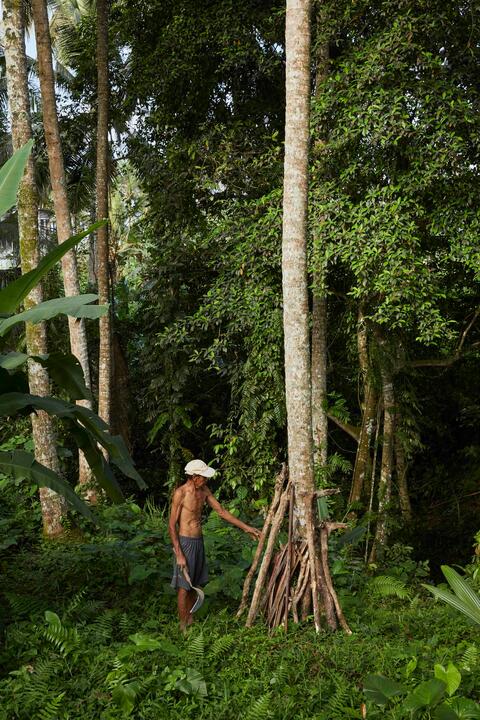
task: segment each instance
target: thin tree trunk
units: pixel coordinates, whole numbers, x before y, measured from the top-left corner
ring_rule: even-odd
[[[29,101],[27,65],[24,32],[23,0],[3,0],[3,18],[5,37],[4,46],[6,69],[7,89],[11,116],[12,142],[14,151],[32,138]],[[39,257],[38,216],[38,197],[35,183],[33,159],[31,155],[18,191],[18,220],[22,273],[28,272],[37,265]],[[56,447],[55,433],[52,418],[43,411],[31,414],[32,428],[36,460],[58,474],[60,470]],[[62,517],[67,510],[65,499],[47,488],[40,488],[40,497],[44,536],[51,538],[63,534]],[[47,354],[46,328],[45,323],[34,324],[26,323],[26,343],[28,355]],[[50,384],[47,371],[37,363],[30,361],[28,367],[29,387],[32,394],[45,396],[50,394]],[[24,302],[25,310],[43,301],[42,289],[39,285],[33,289]]]
[[[327,375],[327,301],[325,295],[314,295],[312,309],[312,344],[311,348],[312,358],[312,424],[315,459],[323,468],[327,465],[328,453],[328,421],[326,409],[327,389],[326,379]],[[313,282],[320,283],[321,279],[317,276]]]
[[[357,342],[360,371],[364,397],[362,405],[362,421],[355,462],[352,483],[349,500],[349,505],[360,502],[364,489],[367,485],[371,470],[371,459],[370,450],[375,426],[375,422],[378,400],[378,394],[373,384],[372,373],[369,356],[367,328],[365,322],[363,309],[360,305],[358,316],[357,333]]]
[[[380,368],[382,381],[382,390],[384,411],[381,466],[380,477],[378,489],[378,516],[375,537],[373,542],[369,560],[370,563],[376,562],[377,557],[381,557],[384,551],[388,536],[388,514],[391,495],[394,449],[395,402],[393,378],[384,355],[385,340],[378,332],[377,335],[381,356]]]
[[[364,558],[366,564],[368,560],[368,551],[373,503],[375,487],[376,474],[379,439],[379,433],[381,422],[381,418],[383,411],[383,403],[380,401],[377,406],[376,426],[374,443],[374,447],[372,467],[370,477],[369,501],[368,506],[368,519],[366,531],[366,540]]]
[[[109,96],[108,53],[108,0],[97,0],[97,149],[96,182],[97,220],[109,219],[108,192],[109,184],[108,161],[109,156],[108,139]],[[98,414],[106,423],[110,424],[111,418],[112,351],[111,334],[111,315],[110,311],[99,320],[99,367]],[[99,304],[110,304],[109,286],[109,249],[108,226],[104,225],[97,230],[97,263]]]
[[[56,104],[51,42],[47,9],[45,0],[32,0],[32,10],[34,21],[38,63],[38,70],[42,101],[43,120],[48,157],[54,208],[57,226],[57,239],[60,244],[72,235],[71,219],[68,204],[66,181]],[[81,364],[87,387],[91,387],[85,320],[68,317],[71,350]],[[75,251],[71,250],[62,259],[62,267],[65,295],[70,296],[76,295],[80,292]],[[79,453],[79,483],[90,484],[92,475],[82,453]],[[91,408],[91,402],[82,399],[79,404]],[[92,500],[94,493],[90,493]]]
[[[312,421],[314,452],[314,459],[321,467],[326,468],[328,456],[328,420],[326,407],[327,393],[327,310],[326,285],[326,266],[321,269],[315,269],[313,280],[312,325],[311,338],[312,398]],[[321,43],[319,47],[316,60],[316,72],[315,93],[316,97],[320,90],[321,85],[328,73],[329,51],[328,43]],[[318,142],[324,142],[325,138],[319,137]]]
[[[308,162],[310,87],[310,15],[311,5],[309,0],[287,0],[286,17],[286,107],[282,261],[286,399],[287,413],[289,473],[295,490],[297,534],[307,541],[308,546],[315,629],[320,630],[317,574],[315,564],[317,550],[314,531],[313,508],[314,479],[313,475],[311,387],[307,266],[307,241]]]
[[[129,413],[130,405],[129,376],[127,359],[118,334],[114,332],[112,335],[113,353],[113,387],[115,387],[115,392],[112,397],[112,414],[110,426],[113,433],[121,435],[129,451],[132,452],[132,442]]]
[[[403,519],[407,522],[411,522],[412,518],[412,510],[411,506],[407,480],[407,464],[403,445],[398,433],[399,421],[399,416],[397,411],[396,420],[396,424],[397,432],[395,436],[395,461],[400,507]]]

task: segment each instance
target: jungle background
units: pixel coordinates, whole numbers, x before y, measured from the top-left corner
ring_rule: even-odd
[[[106,279],[111,328],[85,320],[94,407],[102,386],[99,346],[110,347],[112,388],[108,421],[113,435],[120,436],[147,488],[113,468],[124,498],[118,505],[100,493],[93,508],[100,526],[73,511],[63,517],[60,537],[49,540],[34,478],[6,473],[0,477],[0,718],[234,718],[478,718],[480,649],[474,624],[480,622],[478,559],[480,490],[479,291],[479,8],[472,2],[366,0],[312,3],[312,26],[308,249],[311,304],[320,295],[326,309],[326,392],[320,406],[328,421],[327,455],[315,463],[316,486],[339,490],[318,505],[319,515],[349,524],[348,530],[330,539],[330,561],[334,583],[354,636],[314,630],[308,620],[271,631],[260,621],[249,629],[235,615],[255,544],[211,514],[205,518],[205,542],[211,572],[204,606],[187,638],[178,634],[167,523],[170,499],[189,459],[200,457],[219,470],[210,487],[228,509],[261,529],[280,465],[287,460],[281,269],[283,151],[285,119],[285,4],[277,0],[205,1],[116,0],[108,4],[108,257]],[[56,100],[72,232],[86,230],[98,216],[98,1],[57,0],[48,9],[55,71]],[[48,223],[40,253],[51,251],[58,239],[38,63],[34,49],[27,59],[36,191]],[[434,600],[424,585],[444,583],[443,565],[462,568],[477,614],[472,618]],[[102,294],[97,236],[91,232],[76,246],[80,292]],[[394,456],[386,504],[379,463],[386,431],[381,422],[386,372],[394,389]],[[0,452],[34,451],[30,418],[26,412],[1,416]],[[54,421],[60,474],[74,489],[80,476],[77,445],[68,425]],[[0,274],[3,288],[19,276],[14,211],[0,223],[0,245],[11,258]],[[5,60],[0,77],[0,151],[4,162],[13,154]],[[49,351],[70,352],[66,318],[54,317],[47,324]],[[58,298],[64,293],[61,267],[57,263],[43,279],[44,299]],[[9,335],[5,352],[24,352],[27,342],[23,328]],[[31,7],[21,3],[29,50],[33,44]],[[53,395],[73,401],[67,388],[53,376]],[[368,443],[361,461],[362,431]]]

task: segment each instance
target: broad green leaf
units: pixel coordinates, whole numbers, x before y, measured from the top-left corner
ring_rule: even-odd
[[[118,435],[114,436],[110,434],[108,425],[90,410],[81,406],[76,406],[77,411],[80,422],[97,437],[98,442],[107,450],[110,460],[128,477],[136,481],[137,485],[140,489],[146,489],[147,485],[135,468],[122,437]]]
[[[458,715],[447,703],[443,703],[437,707],[435,711],[433,716],[434,720],[460,720]]]
[[[6,354],[0,356],[0,367],[9,370],[15,369],[25,363],[28,359],[28,355],[24,353],[12,351]]]
[[[128,583],[131,584],[142,581],[154,574],[158,572],[156,568],[145,565],[139,564],[135,564],[129,573],[128,579]]]
[[[2,216],[16,204],[18,188],[22,178],[27,161],[33,146],[33,140],[30,140],[15,152],[0,169],[0,217]]]
[[[198,670],[191,668],[186,668],[186,677],[181,679],[176,682],[175,687],[181,691],[188,695],[198,695],[201,697],[207,697],[207,690],[204,678]]]
[[[416,687],[414,691],[408,695],[403,704],[403,706],[407,711],[414,712],[423,707],[434,708],[443,698],[446,688],[446,684],[442,681],[436,678],[422,683]]]
[[[139,649],[151,651],[152,650],[156,650],[160,648],[160,643],[158,639],[149,636],[142,633],[136,633],[129,636],[129,640],[135,644]]]
[[[475,623],[480,625],[480,609],[478,610],[473,609],[470,605],[465,603],[452,593],[443,589],[423,584],[423,586],[437,598],[450,605],[465,615]]]
[[[59,616],[54,612],[47,610],[45,612],[45,620],[50,624],[57,625],[61,625],[61,621]]]
[[[86,387],[82,368],[78,360],[74,355],[67,353],[54,352],[47,355],[39,356],[33,356],[33,358],[49,371],[50,376],[58,386],[67,392],[70,400],[91,399],[92,397],[90,390]]]
[[[94,224],[84,231],[70,238],[55,248],[40,260],[36,268],[25,274],[9,284],[6,288],[0,290],[0,314],[8,315],[14,313],[28,294],[39,282],[42,278],[62,257],[85,237],[89,235],[99,227],[105,224],[107,221],[101,221]]]
[[[453,568],[443,565],[445,566],[441,566],[442,571],[454,593],[459,599],[476,611],[480,612],[480,597],[473,589],[468,582],[457,573]]]
[[[436,720],[450,720],[450,718],[455,718],[455,720],[480,720],[480,705],[472,700],[465,698],[453,698],[447,702],[449,703],[442,703],[437,709],[434,716]],[[447,715],[445,709],[442,714],[441,708],[448,707],[449,711],[455,713],[455,715]]]
[[[407,679],[413,672],[416,669],[418,661],[416,657],[412,657],[406,665],[405,672]]]
[[[98,299],[98,296],[93,294],[87,294],[53,299],[41,303],[27,310],[4,319],[0,321],[0,336],[4,335],[9,328],[18,323],[25,322],[38,323],[52,318],[60,314],[64,314],[79,318],[80,317],[98,318],[105,314],[108,310],[108,306],[98,305],[88,305]]]
[[[77,445],[82,451],[93,474],[98,484],[114,502],[120,503],[124,500],[122,492],[114,475],[111,468],[107,462],[95,439],[88,430],[81,426],[75,418],[69,420],[69,429],[74,438]]]
[[[456,692],[461,682],[461,675],[459,671],[452,662],[449,662],[446,670],[441,664],[435,664],[434,669],[434,674],[436,678],[442,681],[446,684],[448,696],[452,696]]]
[[[34,456],[24,451],[17,450],[9,452],[0,452],[0,470],[5,473],[17,479],[27,479],[34,483],[40,487],[47,487],[64,496],[66,499],[78,512],[91,521],[96,522],[95,517],[89,508],[75,492],[65,480],[48,468],[42,465],[35,460]]]
[[[112,692],[112,698],[115,703],[126,715],[130,715],[133,710],[135,703],[137,693],[140,685],[136,682],[131,682],[127,684],[120,684],[115,687]]]
[[[0,395],[0,416],[11,416],[21,411],[28,412],[40,409],[69,422],[69,427],[77,444],[84,453],[98,483],[115,502],[123,502],[123,496],[116,480],[98,445],[102,445],[109,453],[111,462],[118,466],[123,473],[135,480],[141,489],[145,488],[146,484],[136,470],[121,437],[110,435],[108,427],[101,419],[88,409],[53,397],[41,397],[28,394],[11,392]]]
[[[365,680],[364,685],[364,692],[367,699],[378,705],[387,705],[392,697],[405,694],[407,693],[407,688],[403,685],[395,681],[380,675],[368,675]]]

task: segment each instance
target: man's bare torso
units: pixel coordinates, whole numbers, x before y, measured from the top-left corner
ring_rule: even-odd
[[[185,484],[182,488],[183,489],[181,504],[180,515],[178,519],[179,531],[179,535],[190,537],[200,537],[202,534],[201,519],[202,512],[207,496],[209,492],[206,486],[199,488],[193,488]]]

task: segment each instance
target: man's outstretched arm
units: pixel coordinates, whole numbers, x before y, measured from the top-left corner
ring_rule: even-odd
[[[242,521],[233,515],[220,504],[216,499],[208,488],[205,488],[206,492],[206,500],[212,509],[216,511],[219,516],[224,520],[239,528],[250,535],[254,540],[258,540],[261,534],[259,530],[242,522]]]
[[[179,522],[183,498],[183,492],[181,488],[177,488],[173,496],[168,528],[178,566],[183,570],[187,566],[186,559],[180,546],[177,528],[177,523]]]

